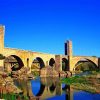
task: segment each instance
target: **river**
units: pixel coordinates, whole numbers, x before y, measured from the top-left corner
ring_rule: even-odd
[[[23,95],[29,98],[26,99],[31,100],[100,100],[100,94],[95,94],[79,90],[76,90],[71,87],[71,86],[64,84],[61,83],[59,78],[38,78],[40,77],[37,78],[33,80],[28,81],[24,81],[18,80],[20,81],[15,80],[14,82],[16,86],[18,86],[22,91],[23,89]],[[20,98],[19,100],[21,100]]]

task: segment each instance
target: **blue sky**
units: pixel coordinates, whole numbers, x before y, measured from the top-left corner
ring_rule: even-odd
[[[73,51],[74,55],[81,55],[100,56],[100,5],[100,0],[0,0],[0,24],[1,24],[5,25],[6,29],[5,34],[5,46],[14,48],[18,48],[28,50],[44,52],[48,53],[59,54],[64,54],[64,42],[69,39],[73,41]]]

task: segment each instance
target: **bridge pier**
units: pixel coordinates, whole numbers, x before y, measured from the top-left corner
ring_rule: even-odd
[[[100,58],[98,58],[98,67],[100,70]]]
[[[0,60],[0,67],[3,67],[4,65],[4,60]]]
[[[5,27],[4,26],[0,26],[0,54],[3,54],[4,50],[4,35]],[[4,61],[0,59],[0,66],[4,66],[3,62]]]
[[[5,27],[4,26],[0,26],[0,54],[2,54],[4,50],[4,35]]]
[[[72,45],[72,41],[69,40],[69,42],[68,40],[65,44],[65,55],[69,56],[68,57],[68,59],[69,71],[72,71],[73,69],[73,58],[72,60],[73,56]]]
[[[56,55],[55,58],[55,70],[58,71],[62,71],[62,59],[61,55]]]

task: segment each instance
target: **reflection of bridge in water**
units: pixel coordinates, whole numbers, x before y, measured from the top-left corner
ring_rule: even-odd
[[[71,100],[70,97],[70,86],[63,84],[62,85],[58,78],[52,78],[54,79],[50,78],[42,78],[40,79],[33,80],[29,82],[19,81],[15,82],[19,88],[20,87],[23,91],[24,95],[28,96],[30,99],[31,100],[44,100],[51,97],[60,96],[61,96],[63,93],[66,99],[64,100]]]

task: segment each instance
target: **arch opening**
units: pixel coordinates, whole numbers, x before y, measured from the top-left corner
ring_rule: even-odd
[[[55,65],[55,61],[52,57],[49,62],[49,65],[52,67],[56,66]]]
[[[68,60],[66,58],[62,58],[62,70],[65,71],[69,71],[69,69]]]
[[[39,57],[35,57],[37,58],[33,60],[31,68],[34,69],[41,69],[45,67],[45,65],[43,59]]]
[[[7,57],[6,57],[4,61],[4,67],[6,71],[16,71],[21,69],[24,65],[23,60],[22,62],[21,58],[15,55],[11,55]]]
[[[82,72],[87,71],[93,71],[98,69],[97,65],[92,61],[88,59],[84,58],[85,59],[81,59],[75,64],[74,71],[84,71]]]

